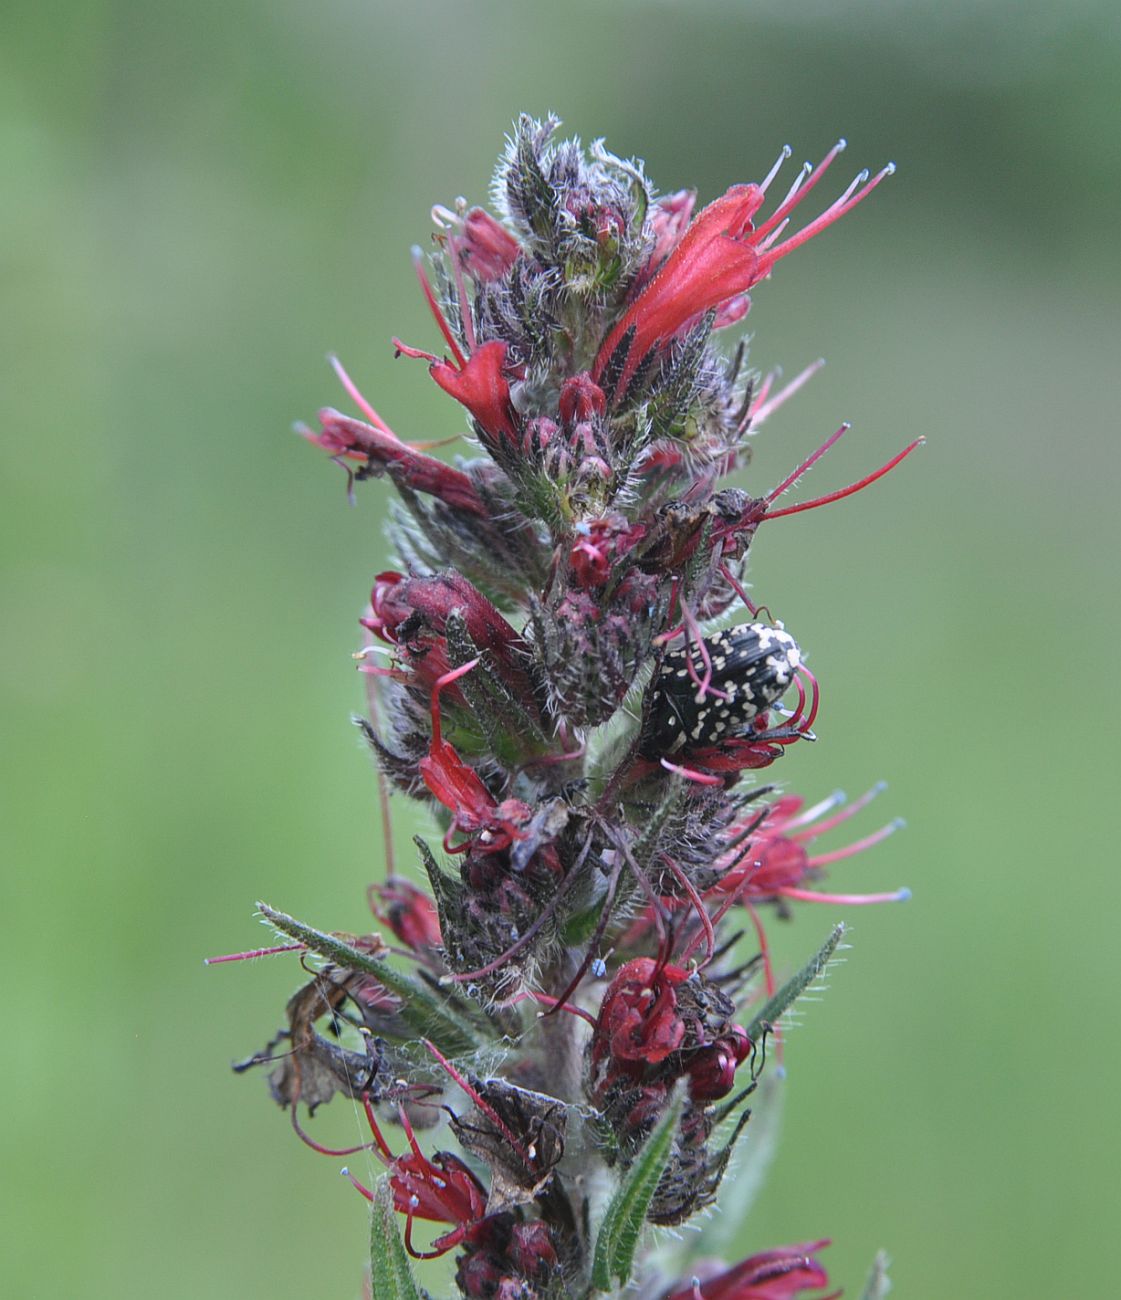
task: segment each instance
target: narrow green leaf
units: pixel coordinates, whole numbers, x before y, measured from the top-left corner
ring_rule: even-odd
[[[614,1279],[624,1286],[630,1279],[635,1254],[650,1203],[670,1156],[677,1132],[684,1094],[680,1088],[637,1158],[624,1175],[602,1221],[596,1241],[592,1277],[593,1285],[600,1290],[611,1290]]]
[[[422,1300],[424,1294],[417,1286],[398,1230],[389,1175],[380,1178],[374,1188],[374,1199],[371,1207],[370,1230],[371,1292],[379,1300]]]
[[[884,1300],[891,1290],[892,1286],[887,1271],[890,1261],[886,1251],[880,1250],[876,1256],[861,1296],[861,1300]]]
[[[845,932],[844,924],[837,924],[815,956],[769,1000],[755,1017],[747,1029],[748,1037],[754,1042],[758,1041],[766,1025],[774,1024],[781,1016],[813,983],[819,979]]]
[[[319,930],[259,902],[258,909],[273,927],[285,935],[305,944],[309,949],[345,969],[369,974],[402,1000],[401,1017],[421,1037],[428,1037],[448,1055],[459,1055],[470,1052],[482,1045],[483,1037],[479,1026],[447,1000],[439,998],[414,978],[391,967],[382,959],[357,949],[339,937]]]

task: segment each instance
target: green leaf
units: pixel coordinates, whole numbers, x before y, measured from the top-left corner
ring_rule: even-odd
[[[819,979],[845,932],[844,924],[837,924],[815,956],[771,998],[754,1018],[747,1028],[747,1033],[752,1042],[757,1042],[767,1025],[774,1024],[789,1007],[813,984]]]
[[[650,1203],[671,1154],[683,1103],[684,1092],[680,1088],[637,1158],[624,1175],[603,1219],[596,1241],[592,1277],[593,1285],[600,1290],[611,1290],[614,1279],[624,1286],[630,1279],[635,1254]]]
[[[369,974],[402,1000],[401,1017],[419,1036],[429,1038],[447,1055],[460,1055],[476,1050],[484,1041],[480,1027],[448,1000],[440,998],[414,978],[391,967],[382,959],[356,948],[337,936],[318,930],[260,902],[257,907],[273,927],[285,935],[305,944],[309,949],[343,968]]]
[[[861,1300],[883,1300],[893,1288],[887,1273],[890,1261],[886,1251],[880,1250],[876,1256],[861,1296]]]
[[[377,1181],[371,1208],[370,1230],[371,1294],[379,1300],[423,1300],[423,1293],[416,1284],[398,1229],[394,1208],[390,1177],[386,1175]]]

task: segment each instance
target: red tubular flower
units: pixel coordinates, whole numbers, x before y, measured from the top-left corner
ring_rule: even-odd
[[[428,754],[417,762],[419,773],[431,793],[453,815],[443,841],[448,853],[465,852],[474,847],[485,853],[500,852],[528,836],[528,827],[533,817],[533,810],[521,801],[513,798],[497,802],[474,769],[464,762],[452,745],[442,739],[439,699],[440,692],[479,664],[477,658],[445,674],[436,681],[432,693],[432,739]],[[452,844],[457,832],[467,837],[462,843]]]
[[[653,246],[643,269],[637,278],[636,288],[641,288],[657,271],[680,242],[689,227],[696,201],[696,192],[692,190],[683,190],[660,197],[650,213],[650,228],[653,235]]]
[[[373,1150],[389,1171],[395,1209],[406,1216],[405,1245],[414,1258],[434,1258],[454,1248],[470,1236],[486,1215],[487,1194],[480,1182],[463,1161],[452,1153],[438,1152],[430,1160],[420,1149],[407,1114],[403,1108],[399,1112],[410,1148],[404,1155],[394,1156],[379,1127],[368,1094],[363,1099],[369,1125],[374,1138]],[[438,1238],[429,1252],[417,1252],[412,1245],[412,1223],[415,1218],[454,1225],[453,1231]],[[353,1185],[369,1200],[373,1199],[370,1191],[352,1178]]]
[[[569,550],[568,558],[573,580],[580,590],[603,587],[611,576],[617,562],[631,550],[647,533],[643,524],[632,525],[619,511],[607,515],[582,521],[573,528],[577,538]]]
[[[816,169],[803,170],[788,195],[771,216],[756,227],[752,222],[764,201],[770,176],[763,185],[747,184],[735,185],[701,212],[611,330],[598,351],[592,374],[598,382],[629,330],[634,330],[615,388],[623,392],[642,360],[654,345],[668,341],[697,316],[741,296],[769,273],[777,261],[846,213],[895,168],[890,165],[869,181],[866,171],[826,211],[796,234],[775,243],[792,212],[819,180],[845,145],[841,140]],[[746,302],[724,313],[734,320],[746,311]]]
[[[392,570],[378,574],[372,591],[370,614],[359,622],[385,642],[402,647],[420,683],[430,688],[449,668],[444,634],[450,614],[461,616],[467,632],[479,651],[487,653],[489,664],[521,705],[534,716],[538,711],[533,684],[525,668],[529,655],[525,642],[489,600],[470,581],[452,569],[443,573],[424,577],[407,577]],[[407,622],[414,629],[409,645],[401,646],[400,630]]]
[[[377,919],[383,923],[405,947],[418,954],[424,954],[441,945],[441,935],[437,911],[432,899],[404,877],[391,877],[383,883],[370,886],[368,893],[371,909]]]
[[[569,426],[603,417],[606,411],[606,396],[603,391],[592,379],[588,372],[582,372],[566,379],[561,388],[558,400],[558,410],[565,425]]]
[[[344,415],[333,408],[324,408],[319,412],[320,428],[318,434],[304,425],[296,426],[302,436],[336,456],[361,462],[365,471],[371,473],[388,472],[391,477],[414,490],[437,498],[453,509],[485,517],[488,512],[476,489],[467,475],[422,452],[399,438],[385,425],[378,427]]]
[[[438,385],[463,405],[475,420],[484,438],[494,445],[503,443],[515,444],[518,436],[517,416],[513,406],[506,370],[507,343],[496,339],[475,345],[469,305],[460,285],[460,307],[471,352],[466,356],[456,339],[424,273],[419,250],[414,250],[414,264],[427,302],[454,360],[450,362],[423,350],[408,347],[398,339],[393,340],[398,354],[428,360],[430,373]]]
[[[776,1248],[750,1257],[736,1265],[703,1281],[696,1281],[665,1296],[663,1300],[788,1300],[806,1291],[828,1286],[828,1275],[813,1255],[831,1243],[827,1238],[815,1242]]]
[[[462,234],[454,242],[454,251],[470,274],[484,285],[505,275],[518,258],[521,246],[507,229],[481,208],[471,208],[463,218]]]
[[[430,373],[438,385],[467,409],[491,442],[512,441],[517,435],[516,418],[505,373],[507,346],[504,342],[493,340],[478,346],[459,368],[443,360],[434,360],[430,367]]]
[[[636,958],[620,967],[604,996],[592,1039],[591,1056],[593,1069],[608,1056],[623,1062],[658,1064],[683,1044],[686,1032],[685,1022],[677,1012],[677,1000],[674,988],[688,978],[688,972],[669,964],[661,964],[650,958]]]

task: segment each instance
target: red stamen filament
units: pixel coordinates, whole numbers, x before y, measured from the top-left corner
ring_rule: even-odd
[[[702,785],[715,786],[722,784],[722,778],[715,775],[698,771],[672,762],[663,756],[659,761],[663,768],[686,779]]]
[[[758,607],[749,598],[744,587],[732,574],[726,563],[721,563],[718,570],[724,578],[740,598],[743,603],[753,618],[758,614]]]
[[[763,925],[754,906],[746,901],[745,906],[755,930],[763,961],[765,989],[768,997],[772,997],[777,989],[768,943]]]
[[[766,519],[773,519],[802,512],[845,498],[858,492],[888,473],[925,441],[925,437],[918,437],[880,468],[856,482],[846,487],[812,500],[778,510],[767,512]],[[835,440],[839,433],[824,446],[823,451]],[[768,501],[775,499],[773,494],[768,497]]]
[[[477,666],[480,658],[476,657],[457,668],[453,669],[439,677],[434,684],[432,695],[431,715],[432,721],[432,737],[433,749],[442,746],[442,740],[439,701],[440,692],[447,686],[452,684]]]
[[[705,961],[700,964],[705,966],[711,961],[715,951],[715,931],[704,904],[695,887],[686,874],[669,856],[662,854],[662,860],[685,891],[701,923],[701,931],[693,938],[682,954],[682,961],[686,960],[696,949],[703,936],[707,950]]]
[[[844,847],[826,853],[815,855],[810,861],[811,866],[820,867],[844,860],[874,846],[887,838],[905,825],[902,818],[894,820],[872,833]]]
[[[781,887],[775,890],[776,894],[798,901],[830,903],[844,905],[859,905],[876,903],[909,901],[912,895],[910,889],[906,887],[896,891],[875,894],[837,894],[825,893],[793,887]]]
[[[236,953],[204,958],[204,964],[208,965],[219,964],[252,959],[290,952],[303,952],[307,950],[305,944],[297,943],[296,944],[282,945]]]
[[[585,1009],[542,993],[530,990],[525,990],[511,999],[511,1006],[528,998],[550,1008],[550,1012],[563,1011],[578,1016],[594,1027],[597,1020]]]
[[[727,693],[711,686],[713,671],[711,659],[700,627],[686,602],[682,598],[680,605],[683,620],[696,647],[704,667],[704,678],[699,677],[693,664],[693,655],[686,645],[685,659],[687,671],[693,682],[698,687],[697,702],[701,703],[707,693],[727,703],[732,697]]]
[[[429,1039],[421,1039],[423,1045],[434,1057],[449,1076],[467,1095],[479,1111],[487,1116],[525,1163],[528,1168],[532,1167],[532,1159],[522,1143],[492,1106],[487,1102],[461,1073],[435,1046]]]
[[[792,153],[792,149],[790,145],[784,145],[771,169],[758,188],[765,194],[785,161],[791,157]]]
[[[783,387],[768,401],[762,389],[759,397],[751,406],[748,418],[752,426],[757,426],[798,392],[825,364],[824,358],[819,358],[804,369],[787,384]]]
[[[843,792],[839,792],[785,824],[786,830],[796,827],[804,827],[791,838],[807,841],[816,838],[846,821],[867,806],[875,796],[886,788],[886,782],[879,782],[862,796],[825,821],[812,825],[816,818],[844,802]]]
[[[756,229],[754,242],[761,240],[793,212],[821,180],[837,157],[847,146],[847,142],[842,138],[834,145],[816,168],[806,164],[783,201],[768,218],[763,221]]]
[[[372,1203],[374,1199],[373,1193],[353,1176],[346,1166],[339,1170],[341,1176],[345,1177],[360,1194],[368,1201]]]
[[[466,365],[466,360],[453,335],[434,294],[423,265],[423,254],[419,248],[413,248],[414,266],[426,300],[432,314],[460,369]]]
[[[846,422],[815,451],[793,471],[775,488],[764,498],[768,506],[784,494],[789,488],[823,456],[828,452],[831,448],[852,426]],[[773,517],[770,513],[767,517]]]
[[[386,423],[364,397],[343,366],[339,358],[334,354],[328,354],[328,360],[348,395],[357,407],[378,430],[392,437],[397,437]]]
[[[290,1108],[290,1118],[292,1126],[298,1137],[310,1148],[320,1154],[332,1157],[342,1157],[371,1150],[373,1144],[367,1143],[340,1149],[331,1149],[315,1141],[300,1125],[297,1114],[297,1103],[293,1102]]]
[[[867,180],[868,173],[863,171],[846,193],[818,217],[797,233],[769,250],[769,259],[776,261],[798,248],[826,227],[839,219],[868,196],[886,177],[895,173],[894,163],[888,163],[872,180]],[[851,190],[858,184],[862,186],[854,195]]]

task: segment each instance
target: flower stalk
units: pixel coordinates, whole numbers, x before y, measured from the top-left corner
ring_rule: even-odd
[[[819,887],[830,867],[887,839],[897,821],[825,850],[815,842],[861,812],[874,792],[846,806],[840,795],[813,806],[776,788],[770,771],[790,750],[803,751],[829,713],[800,641],[748,594],[747,561],[764,523],[854,494],[900,463],[917,442],[856,483],[809,501],[778,504],[848,426],[758,496],[745,487],[754,432],[812,376],[817,362],[779,391],[747,369],[745,344],[725,352],[718,335],[740,321],[777,263],[863,202],[893,168],[862,174],[808,221],[801,213],[845,145],[800,171],[779,203],[769,196],[789,149],[762,183],[736,185],[697,213],[691,191],[657,196],[640,163],[556,138],[557,120],[519,119],[494,178],[494,215],[464,202],[434,209],[433,249],[416,266],[444,354],[396,342],[398,354],[426,361],[432,381],[461,406],[479,455],[450,464],[395,434],[336,361],[336,372],[363,419],[326,408],[304,436],[346,468],[349,483],[386,476],[401,500],[387,527],[396,565],[374,576],[356,658],[369,690],[370,717],[358,720],[384,790],[426,806],[438,834],[418,840],[414,878],[399,874],[391,856],[368,898],[382,934],[331,933],[260,905],[281,942],[243,956],[297,951],[310,979],[288,1002],[286,1027],[237,1070],[270,1065],[269,1088],[297,1134],[318,1153],[342,1156],[309,1134],[315,1110],[339,1093],[360,1109],[369,1137],[354,1148],[384,1172],[376,1188],[347,1173],[373,1208],[373,1295],[420,1296],[408,1262],[453,1254],[458,1294],[483,1300],[538,1300],[636,1293],[645,1300],[777,1300],[827,1291],[821,1240],[755,1252],[739,1262],[682,1261],[676,1275],[650,1249],[658,1227],[686,1223],[718,1199],[727,1165],[750,1140],[750,1103],[784,1012],[821,977],[844,932],[837,925],[809,963],[779,986],[766,941],[767,917],[788,920],[804,903],[853,904],[903,900],[905,889],[860,896]]]

